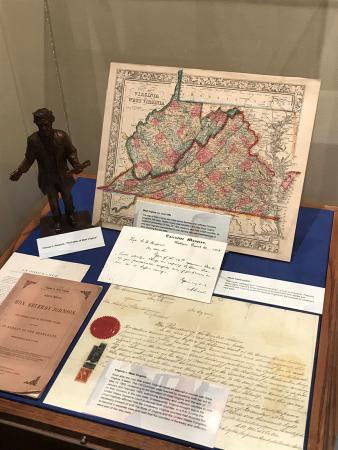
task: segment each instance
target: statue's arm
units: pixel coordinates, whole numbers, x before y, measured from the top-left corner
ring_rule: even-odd
[[[81,166],[81,165],[78,158],[77,151],[77,150],[72,143],[70,138],[68,134],[64,132],[63,131],[64,135],[63,137],[66,150],[66,155],[67,159],[72,166],[75,170]]]
[[[79,159],[78,158],[77,150],[72,143],[70,137],[64,131],[64,136],[66,149],[67,159],[70,163],[74,169],[70,172],[76,174],[77,174],[81,173],[84,169],[86,167],[90,165],[90,161],[85,161],[84,163],[80,163]]]
[[[20,164],[17,169],[13,171],[10,175],[10,180],[15,181],[19,180],[22,174],[28,171],[34,162],[36,158],[34,149],[30,142],[29,138],[28,138],[26,151],[25,156],[23,160]]]

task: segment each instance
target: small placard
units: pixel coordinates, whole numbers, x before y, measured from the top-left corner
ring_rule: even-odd
[[[324,299],[325,289],[321,287],[314,286],[251,275],[227,271],[221,271],[214,292],[217,295],[222,295],[263,303],[320,314],[322,313]]]
[[[40,258],[47,258],[60,255],[67,254],[90,249],[105,246],[101,228],[99,227],[95,227],[82,230],[37,239],[38,250]]]
[[[141,428],[187,441],[213,448],[228,394],[227,389],[223,386],[186,376],[127,362],[112,360],[107,366],[101,377],[98,381],[85,408],[84,412]]]
[[[183,207],[168,203],[138,199],[135,207],[134,226],[144,228],[161,231],[170,232],[212,240],[227,242],[231,216],[200,209]]]

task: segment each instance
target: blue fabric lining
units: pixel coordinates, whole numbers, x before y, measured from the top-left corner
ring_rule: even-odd
[[[291,262],[284,262],[250,256],[237,253],[229,253],[225,255],[221,268],[225,270],[307,284],[321,287],[325,287],[331,232],[333,217],[334,212],[311,208],[300,208],[298,218],[294,243]],[[58,411],[65,414],[83,418],[104,424],[159,437],[193,447],[203,449],[204,447],[149,432],[101,418],[53,407],[42,403],[59,372],[73,349],[95,310],[105,294],[110,285],[96,281],[105,263],[118,236],[119,232],[114,230],[102,229],[105,242],[105,247],[78,252],[53,258],[63,260],[87,264],[91,266],[83,280],[85,282],[99,284],[104,288],[101,293],[64,356],[43,394],[39,399],[33,399],[4,392],[0,392],[0,397],[35,406],[45,409]],[[95,180],[83,178],[79,178],[73,190],[74,202],[77,210],[85,210],[92,211],[95,191]],[[40,237],[38,226],[25,241],[17,251],[23,253],[38,256],[36,239]]]

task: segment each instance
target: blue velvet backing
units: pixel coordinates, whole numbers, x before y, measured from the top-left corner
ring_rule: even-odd
[[[222,269],[237,272],[318,286],[325,287],[333,214],[332,212],[313,208],[300,208],[296,230],[291,262],[289,263],[233,253],[226,254],[222,263]],[[42,403],[50,388],[98,305],[109,287],[107,283],[99,283],[97,279],[112,248],[120,232],[114,230],[102,229],[105,242],[105,247],[83,251],[54,258],[57,259],[87,264],[91,266],[83,280],[85,282],[100,284],[103,288],[102,292],[67,351],[58,368],[49,383],[42,397],[38,399],[31,399],[26,397],[0,392],[1,397],[47,409],[59,411],[69,415],[85,418],[99,423],[111,425],[130,430],[135,431],[192,446],[191,444],[142,430],[105,419],[56,408]],[[74,201],[77,210],[87,210],[91,212],[93,207],[95,188],[95,180],[79,178],[73,190]],[[20,247],[17,252],[38,256],[36,239],[40,237],[38,226]],[[194,445],[195,448],[205,448],[200,446]]]

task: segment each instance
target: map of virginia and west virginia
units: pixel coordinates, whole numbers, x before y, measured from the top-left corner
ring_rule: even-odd
[[[119,229],[124,225],[132,225],[135,200],[140,197],[196,207],[202,207],[233,216],[228,241],[228,250],[275,259],[290,261],[299,206],[319,91],[319,81],[315,80],[173,68],[112,63],[110,71],[102,137],[93,222],[109,228]]]

